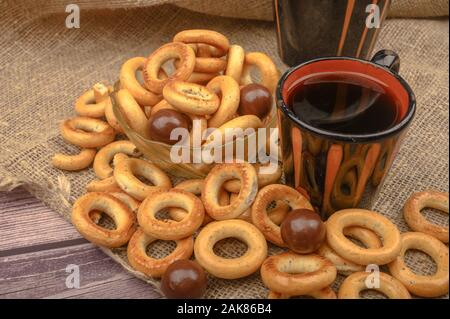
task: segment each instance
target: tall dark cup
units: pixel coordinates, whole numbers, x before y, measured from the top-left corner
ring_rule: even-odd
[[[369,61],[347,57],[333,57],[314,59],[291,69],[283,75],[277,88],[278,124],[284,173],[287,183],[309,197],[311,202],[325,219],[337,210],[357,207],[370,208],[395,157],[407,128],[412,120],[416,109],[415,97],[409,85],[398,75],[399,65],[399,58],[393,51],[381,50]]]
[[[314,58],[330,56],[347,56],[368,59],[372,51],[380,29],[385,18],[391,1],[387,0],[274,0],[274,8],[280,55],[283,61],[290,67]]]

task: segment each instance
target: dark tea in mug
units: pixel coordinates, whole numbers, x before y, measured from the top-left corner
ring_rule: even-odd
[[[390,50],[381,50],[369,61],[347,57],[333,57],[311,60],[291,69],[282,76],[277,89],[278,125],[280,132],[280,143],[285,181],[307,197],[315,208],[325,219],[338,210],[357,207],[370,209],[394,160],[406,131],[415,113],[415,97],[410,87],[397,73],[400,65],[398,56]]]
[[[337,73],[333,74],[317,75],[309,78],[303,83],[299,84],[288,103],[297,117],[303,122],[320,129],[346,134],[370,134],[380,132],[388,129],[399,123],[399,105],[389,90],[375,82],[352,75]]]

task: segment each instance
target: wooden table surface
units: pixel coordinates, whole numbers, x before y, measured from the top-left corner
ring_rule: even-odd
[[[0,298],[160,298],[159,294],[149,285],[129,274],[96,247],[84,240],[72,226],[55,212],[48,208],[23,189],[19,188],[11,192],[0,192]],[[73,272],[70,265],[77,265],[80,273],[80,288],[68,288],[65,281]]]

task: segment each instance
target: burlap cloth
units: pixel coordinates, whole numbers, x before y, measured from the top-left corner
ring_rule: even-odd
[[[274,30],[270,22],[223,18],[197,13],[172,5],[155,5],[170,2],[209,13],[266,20],[271,19],[271,0],[179,1],[155,0],[126,2],[121,0],[103,1],[77,1],[82,8],[80,29],[66,29],[65,24],[64,1],[28,1],[22,3],[7,0],[0,3],[0,82],[0,190],[9,190],[21,185],[68,220],[73,201],[83,193],[85,184],[95,177],[91,169],[78,173],[68,173],[52,168],[50,158],[56,152],[69,152],[77,150],[63,141],[58,132],[58,122],[74,115],[74,101],[84,91],[99,81],[115,82],[121,65],[129,57],[148,55],[153,49],[170,40],[177,31],[192,28],[208,28],[223,32],[235,43],[241,44],[248,50],[264,51],[274,57],[280,69],[285,69],[278,57]],[[381,33],[377,47],[396,50],[402,58],[401,73],[414,89],[418,102],[417,115],[374,209],[386,215],[404,231],[408,231],[401,214],[402,205],[412,192],[430,188],[448,191],[448,181],[448,19],[435,17],[448,15],[448,1],[398,0],[392,4],[391,16],[434,17],[433,19],[392,19],[387,21]],[[222,298],[265,298],[267,293],[259,278],[259,273],[241,280],[228,281],[211,278],[207,297]],[[432,273],[435,267],[426,255],[417,252],[408,255],[407,262],[418,273]],[[244,247],[234,241],[228,241],[219,247],[222,254],[231,256]],[[123,250],[103,250],[132,273]],[[161,256],[169,251],[173,245],[160,243],[152,247],[152,255]],[[429,219],[448,226],[448,216],[427,213]],[[278,251],[272,247],[270,253]]]

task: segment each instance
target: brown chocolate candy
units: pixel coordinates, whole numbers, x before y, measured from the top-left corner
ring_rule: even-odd
[[[281,236],[283,240],[290,249],[296,253],[305,254],[311,253],[317,250],[325,240],[326,232],[326,228],[320,217],[316,212],[306,209],[296,209],[289,213],[281,225]]]
[[[241,88],[240,99],[240,103],[238,111],[240,115],[255,115],[262,119],[267,116],[270,112],[272,105],[272,97],[270,91],[265,87],[259,84],[253,83],[244,86]]]
[[[173,129],[178,128],[182,128],[189,129],[189,122],[185,115],[177,111],[170,109],[161,109],[150,117],[148,129],[152,140],[172,145],[179,141],[177,140],[171,140],[170,135]]]
[[[161,289],[167,298],[172,299],[194,299],[201,298],[205,293],[207,285],[207,278],[205,272],[202,267],[195,262],[190,260],[178,260],[170,265],[165,272],[161,281]]]

